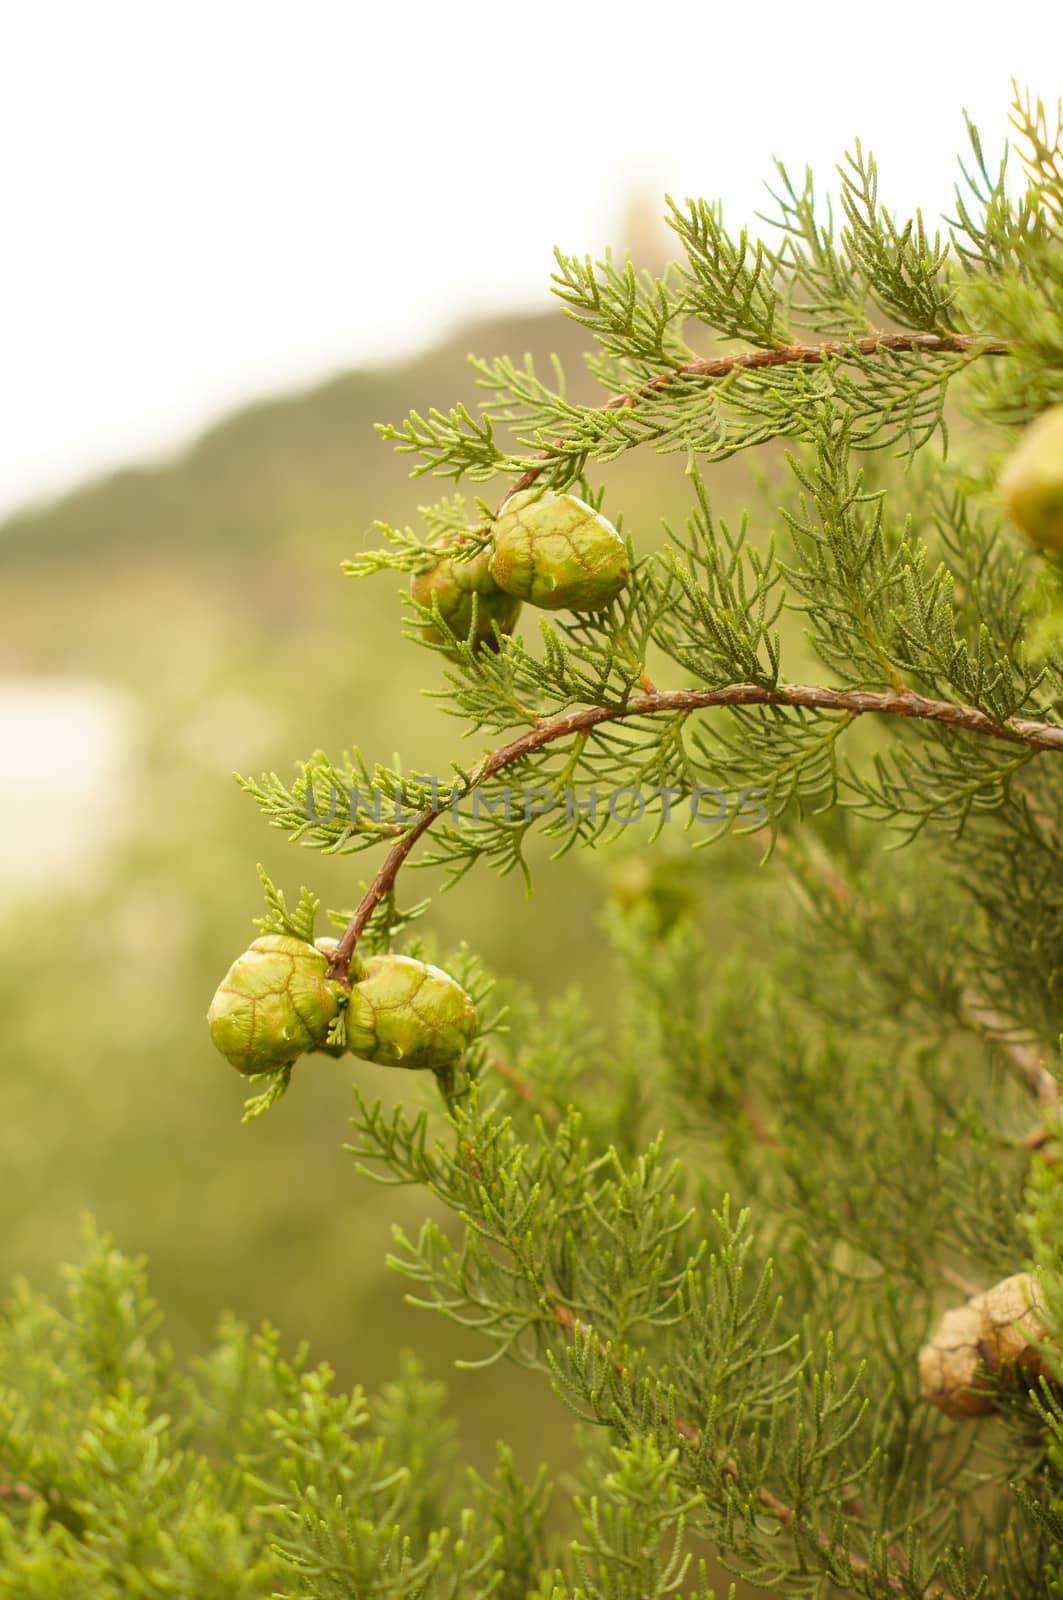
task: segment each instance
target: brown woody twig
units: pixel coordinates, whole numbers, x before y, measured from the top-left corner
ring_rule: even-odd
[[[0,1481],[0,1500],[18,1500],[30,1503],[42,1500],[44,1498],[39,1492],[23,1481],[17,1480],[13,1482]]]
[[[750,371],[788,365],[819,365],[828,359],[845,360],[886,350],[899,352],[960,353],[1006,355],[1011,351],[1007,342],[981,339],[962,335],[942,335],[929,333],[889,334],[876,331],[862,338],[831,340],[818,344],[798,343],[742,352],[731,356],[698,358],[678,365],[652,379],[634,392],[617,395],[600,408],[605,411],[631,408],[670,387],[701,378],[722,379],[737,371]],[[549,463],[571,447],[571,441],[559,438],[552,446],[538,453],[539,465],[528,468],[514,484],[507,496],[531,487]]]
[[[1063,750],[1063,726],[1017,718],[1000,723],[975,707],[927,698],[906,689],[893,691],[838,690],[814,686],[784,684],[773,688],[755,684],[737,684],[710,690],[657,691],[634,697],[619,707],[589,706],[541,720],[467,772],[469,786],[491,779],[503,769],[557,739],[585,734],[602,724],[661,713],[756,705],[796,707],[826,712],[892,715],[930,721],[1035,750]],[[329,976],[349,988],[349,969],[355,946],[378,903],[389,893],[400,870],[418,840],[448,808],[450,799],[426,808],[407,833],[391,847],[334,950],[329,963]]]

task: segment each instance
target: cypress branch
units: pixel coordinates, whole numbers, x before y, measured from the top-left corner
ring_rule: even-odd
[[[896,334],[877,332],[856,338],[827,340],[817,344],[782,344],[773,348],[752,350],[725,357],[699,358],[684,362],[648,381],[638,390],[616,396],[600,408],[606,411],[632,409],[642,402],[684,382],[706,379],[727,379],[732,373],[790,366],[818,366],[831,360],[841,362],[882,352],[913,352],[933,355],[955,353],[976,358],[983,355],[1008,355],[1009,342],[955,334],[920,333]],[[572,445],[563,438],[538,454],[542,465],[526,468],[508,493],[517,493],[534,485],[549,463],[569,453]]]
[[[571,735],[579,736],[600,725],[634,717],[726,707],[764,705],[803,707],[824,712],[841,712],[921,719],[1040,751],[1063,751],[1063,727],[1019,718],[999,724],[972,706],[931,700],[906,690],[889,693],[843,691],[800,685],[782,685],[773,690],[758,685],[740,684],[709,691],[660,691],[637,697],[624,707],[587,707],[540,723],[472,767],[466,775],[469,786],[489,780],[536,749]],[[338,942],[328,966],[334,980],[347,984],[347,974],[357,942],[377,905],[392,889],[399,872],[417,842],[449,807],[449,795],[443,803],[426,808],[408,833],[392,846]]]

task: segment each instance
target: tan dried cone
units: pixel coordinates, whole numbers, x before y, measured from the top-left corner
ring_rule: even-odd
[[[982,1318],[982,1350],[985,1364],[997,1372],[1005,1367],[1017,1368],[1032,1378],[1050,1375],[1048,1366],[1035,1344],[1047,1340],[1048,1331],[1044,1318],[1045,1304],[1042,1289],[1036,1277],[1028,1273],[1019,1273],[1004,1280],[976,1298]]]
[[[971,1299],[966,1305],[946,1312],[918,1357],[923,1396],[954,1420],[986,1414],[995,1408],[995,1397],[984,1377],[985,1371],[1021,1376],[1027,1383],[1051,1372],[1036,1344],[1049,1336],[1044,1317],[1044,1298],[1039,1282],[1032,1274],[1019,1272]]]
[[[948,1416],[957,1419],[987,1414],[995,1408],[992,1394],[976,1385],[983,1362],[981,1352],[982,1319],[979,1310],[971,1303],[944,1314],[927,1344],[919,1352],[919,1369],[923,1396]]]

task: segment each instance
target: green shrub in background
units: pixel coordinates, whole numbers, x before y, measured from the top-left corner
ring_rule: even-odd
[[[538,1537],[546,1496],[544,1483],[523,1487],[503,1451],[494,1483],[472,1475],[467,1488],[453,1480],[454,1441],[441,1386],[426,1382],[411,1356],[396,1381],[369,1400],[361,1391],[339,1392],[328,1367],[311,1365],[304,1350],[286,1360],[274,1331],[224,1322],[214,1351],[182,1373],[158,1332],[159,1312],[147,1289],[142,1263],[121,1256],[107,1240],[90,1233],[85,1264],[68,1274],[67,1305],[61,1310],[22,1287],[7,1308],[0,1344],[5,1477],[0,1489],[0,1595],[114,1597],[150,1593],[229,1598],[294,1592],[311,1584],[320,1593],[385,1592],[396,1597],[424,1594],[446,1568],[438,1593],[480,1595],[496,1592],[487,1571],[505,1549],[508,1563],[532,1573]],[[323,1539],[314,1510],[343,1504],[342,1517]]]
[[[418,1302],[462,1329],[469,1359],[529,1371],[585,1424],[567,1472],[519,1477],[505,1453],[494,1481],[456,1473],[436,1391],[412,1368],[376,1401],[329,1397],[322,1377],[234,1328],[189,1382],[151,1345],[137,1269],[95,1244],[66,1319],[24,1294],[4,1320],[0,1453],[9,1593],[272,1593],[313,1597],[490,1594],[614,1599],[704,1592],[711,1558],[771,1592],[964,1599],[1060,1594],[1063,1304],[1058,1059],[1061,972],[1060,625],[1052,459],[1016,488],[1027,444],[1002,482],[1027,540],[1000,514],[995,478],[1027,424],[1063,402],[1063,145],[1037,105],[1017,103],[1026,186],[1012,199],[976,137],[947,242],[879,207],[875,165],[858,150],[843,169],[841,230],[780,170],[776,242],[753,245],[701,202],[672,209],[685,260],[658,278],[559,256],[557,292],[598,345],[591,368],[612,399],[582,405],[507,360],[481,366],[484,409],[415,413],[388,433],[424,472],[496,485],[491,501],[448,498],[350,564],[358,576],[486,557],[493,583],[545,611],[537,631],[481,633],[478,604],[455,631],[440,600],[409,614],[415,638],[447,659],[441,702],[479,741],[473,760],[432,771],[312,754],[291,781],[271,773],[245,783],[274,826],[333,856],[373,851],[373,875],[356,909],[336,913],[328,970],[342,1024],[316,1043],[340,1048],[369,956],[432,957],[405,869],[414,844],[465,893],[472,869],[528,870],[529,841],[544,835],[558,855],[620,835],[630,850],[614,879],[614,996],[603,1027],[574,1000],[545,1010],[497,992],[467,949],[442,963],[475,1000],[481,1034],[460,1061],[400,1079],[385,1106],[357,1065],[354,1155],[380,1182],[424,1190],[436,1209],[420,1231],[397,1230],[394,1261]],[[626,530],[587,473],[643,448],[683,459],[692,506],[661,549],[611,567],[609,603],[569,614],[548,604],[574,563],[595,571],[606,547],[582,542],[595,514]],[[792,445],[777,548],[712,515],[715,464],[780,437]],[[706,791],[758,796],[758,815],[728,804],[712,827],[692,822],[686,845],[711,843],[702,896],[736,936],[724,963],[696,927],[698,893],[671,813]],[[283,1120],[335,1065],[317,1052],[266,1076],[250,1109]],[[269,882],[263,931],[311,943],[315,896],[290,910]],[[787,605],[802,615],[816,666],[797,677],[780,620]],[[515,568],[499,559],[494,530],[514,489],[523,496]],[[640,854],[624,818],[592,792],[647,795]],[[564,865],[535,867],[558,927],[566,920]],[[549,811],[500,804],[512,786],[558,801]],[[558,523],[550,496],[575,495],[585,508]],[[964,418],[945,462],[946,399]],[[741,348],[700,354],[701,328]]]

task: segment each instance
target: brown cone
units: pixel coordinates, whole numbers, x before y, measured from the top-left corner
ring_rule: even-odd
[[[996,1372],[1008,1367],[1015,1368],[1032,1378],[1049,1375],[1049,1369],[1035,1343],[1046,1340],[1048,1332],[1044,1319],[1044,1296],[1037,1279],[1030,1273],[1019,1273],[1004,1280],[976,1298],[982,1318],[982,1350],[985,1364]]]
[[[982,1317],[972,1303],[945,1313],[918,1357],[923,1396],[951,1418],[960,1419],[988,1413],[995,1409],[992,1393],[977,1387],[977,1379],[982,1366],[980,1345],[982,1330]]]
[[[1051,1372],[1036,1344],[1047,1339],[1044,1296],[1038,1281],[1031,1273],[1017,1273],[970,1299],[965,1306],[946,1311],[918,1358],[923,1396],[950,1417],[957,1419],[987,1414],[995,1409],[995,1395],[984,1376],[987,1372],[1029,1383]]]

